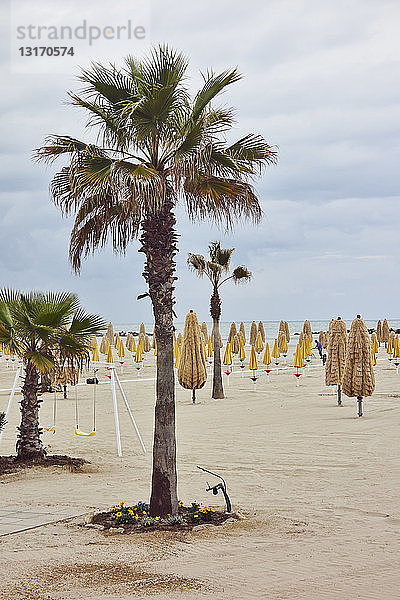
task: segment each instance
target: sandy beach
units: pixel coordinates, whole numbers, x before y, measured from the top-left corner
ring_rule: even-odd
[[[177,413],[179,496],[185,502],[195,501],[223,508],[223,498],[205,491],[207,477],[196,468],[198,464],[224,475],[234,508],[244,517],[235,523],[186,533],[112,534],[83,527],[86,515],[121,501],[132,503],[149,498],[154,395],[154,356],[149,353],[139,374],[128,359],[120,380],[139,379],[123,384],[148,452],[144,456],[122,403],[119,397],[123,458],[117,457],[110,385],[97,385],[97,437],[84,439],[74,435],[74,393],[68,400],[58,399],[57,434],[45,433],[44,438],[49,453],[82,457],[90,461],[81,474],[57,467],[46,469],[36,468],[17,474],[3,475],[0,480],[1,504],[36,507],[57,506],[73,508],[81,517],[1,538],[0,599],[62,600],[81,597],[89,600],[161,597],[186,599],[200,597],[278,600],[368,598],[397,599],[400,582],[398,571],[400,508],[398,421],[400,413],[398,386],[399,377],[380,347],[376,371],[376,389],[372,398],[365,399],[365,416],[357,419],[355,400],[344,397],[344,405],[338,408],[333,388],[325,388],[322,363],[316,357],[297,388],[292,368],[271,372],[270,383],[261,369],[255,387],[248,372],[231,374],[224,401],[210,399],[210,376],[196,403],[192,406],[190,393],[177,386]],[[82,430],[91,429],[92,386],[78,387]],[[13,404],[1,449],[2,455],[14,453],[15,430],[19,417],[17,403]],[[48,427],[52,418],[52,394],[47,394],[41,409],[41,423]],[[10,388],[15,373],[2,362],[0,366],[0,388]],[[0,397],[0,408],[4,410],[8,396],[4,391]],[[106,381],[105,370],[100,370],[100,381]]]

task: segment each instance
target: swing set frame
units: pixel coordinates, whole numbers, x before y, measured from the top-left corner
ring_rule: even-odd
[[[121,382],[116,371],[114,363],[106,363],[106,367],[110,372],[110,383],[112,395],[114,418],[116,440],[117,452],[118,457],[122,457],[122,448],[117,397],[117,386],[123,401],[131,422],[144,454],[146,453],[146,449],[129,404]],[[23,372],[23,364],[18,365],[5,413],[6,420],[10,411],[18,385],[18,381]],[[76,424],[75,434],[82,437],[94,437],[96,434],[95,412],[94,411],[93,430],[88,434],[80,430],[78,421]],[[53,425],[45,431],[55,433],[56,428],[54,423],[56,413],[55,404],[53,404]],[[0,433],[0,444],[4,434],[5,426]],[[89,385],[86,383],[82,383],[74,386],[77,394],[77,386],[82,385]],[[75,412],[75,421],[79,415]],[[95,365],[100,367],[100,362]],[[99,385],[95,383],[92,385]]]

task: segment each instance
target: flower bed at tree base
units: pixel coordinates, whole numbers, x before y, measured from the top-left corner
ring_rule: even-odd
[[[67,468],[72,471],[80,471],[84,464],[88,464],[87,460],[80,458],[75,458],[65,455],[52,455],[42,458],[44,459],[24,460],[19,459],[15,456],[0,456],[0,475],[8,473],[14,473],[29,468],[38,466],[43,467],[62,466]]]
[[[149,504],[140,502],[135,505],[130,506],[121,503],[112,507],[110,511],[102,512],[96,514],[92,516],[90,522],[87,526],[93,526],[97,525],[102,526],[105,530],[114,529],[119,529],[124,533],[130,533],[159,530],[169,531],[178,530],[189,530],[198,525],[208,524],[217,526],[222,524],[228,519],[233,519],[235,520],[239,518],[235,513],[229,513],[216,510],[210,507],[202,507],[198,504],[193,502],[191,506],[184,506],[182,502],[179,502],[177,514],[164,517],[152,517],[149,513]]]

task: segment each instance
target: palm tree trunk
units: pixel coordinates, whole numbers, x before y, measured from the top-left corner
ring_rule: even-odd
[[[164,516],[168,514],[176,514],[178,509],[176,455],[175,396],[175,387],[173,357],[173,300],[176,247],[175,219],[172,209],[172,203],[166,202],[161,212],[144,220],[142,227],[143,232],[141,238],[142,246],[140,250],[146,254],[146,262],[143,275],[148,284],[154,313],[157,350],[156,396],[153,453],[152,485],[150,503],[150,513],[154,516]]]
[[[25,366],[25,377],[22,389],[22,399],[20,403],[21,419],[16,447],[18,460],[32,460],[43,459],[46,454],[40,438],[41,432],[39,424],[39,408],[41,400],[38,398],[39,378],[39,373],[33,363],[27,362]]]
[[[213,385],[212,394],[212,399],[223,399],[224,395],[222,379],[220,348],[220,336],[219,323],[221,312],[221,302],[218,291],[218,287],[214,286],[213,294],[211,298],[210,307],[210,312],[213,319],[213,328],[212,333],[213,337],[214,355]]]

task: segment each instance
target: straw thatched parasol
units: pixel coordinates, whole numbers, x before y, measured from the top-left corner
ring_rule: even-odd
[[[101,341],[100,346],[100,352],[103,354],[107,354],[108,348],[108,347],[110,344],[106,334],[104,334]]]
[[[186,389],[192,390],[192,398],[194,404],[195,402],[195,390],[203,387],[207,379],[206,360],[204,353],[204,347],[201,338],[196,314],[191,310],[186,317],[181,353],[177,374],[180,385]]]
[[[183,338],[181,333],[178,333],[177,340],[178,346],[181,346],[183,341]]]
[[[371,349],[368,331],[361,317],[357,314],[357,318],[353,320],[350,331],[347,344],[346,357],[343,381],[343,392],[350,397],[357,397],[358,403],[358,416],[362,417],[362,399],[372,395],[375,388],[375,379],[373,370]]]
[[[341,398],[341,388],[343,381],[344,370],[345,366],[347,329],[346,324],[341,319],[333,320],[329,336],[328,347],[328,355],[325,367],[325,384],[328,386],[333,385],[337,385],[337,403],[340,407],[342,403]]]
[[[236,324],[233,322],[231,325],[228,337],[228,341],[231,342],[237,333]]]
[[[239,328],[239,337],[241,337],[243,341],[244,344],[246,344],[246,336],[245,327],[243,322],[241,322]]]
[[[238,334],[236,334],[230,343],[231,343],[232,352],[235,354],[238,354],[240,345],[240,341],[241,339]]]
[[[387,343],[389,339],[390,331],[389,325],[387,319],[385,318],[382,325],[382,330],[381,341],[385,343],[386,344]]]
[[[312,330],[310,322],[307,320],[305,320],[303,326],[303,333],[304,333],[306,338],[310,336],[312,336]]]
[[[111,322],[108,324],[106,336],[108,340],[111,345],[114,345],[114,335],[113,326]]]
[[[249,340],[250,345],[255,345],[257,337],[258,331],[257,325],[256,324],[254,320],[251,325],[250,331],[250,335]]]
[[[263,344],[264,342],[265,344],[265,333],[264,326],[262,321],[260,321],[258,325],[258,332],[261,336]]]
[[[64,386],[68,384],[74,386],[78,384],[79,378],[79,371],[77,368],[70,366],[57,366],[51,374],[51,380],[53,384],[58,385],[62,385]]]
[[[288,322],[285,321],[284,323],[286,338],[287,343],[291,342],[290,341],[290,332]]]
[[[382,341],[382,324],[381,320],[378,320],[376,330],[376,332],[378,343],[381,343]]]
[[[203,335],[204,341],[207,346],[208,343],[208,332],[207,325],[204,321],[201,326],[201,331]]]

